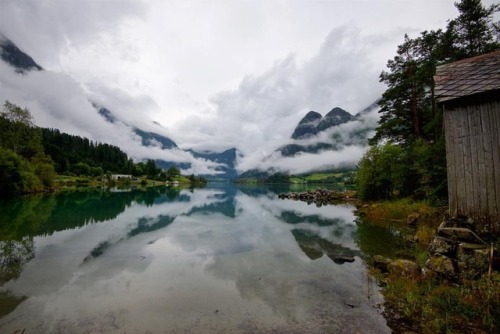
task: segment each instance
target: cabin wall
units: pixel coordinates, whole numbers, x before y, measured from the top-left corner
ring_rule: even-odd
[[[449,200],[450,214],[456,217],[462,215],[474,218],[475,222],[490,225],[495,232],[500,232],[500,101],[489,101],[484,103],[476,103],[444,105],[444,120],[446,140]]]

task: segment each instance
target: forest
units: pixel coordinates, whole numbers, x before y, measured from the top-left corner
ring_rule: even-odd
[[[20,107],[6,100],[0,113],[0,176],[0,197],[6,197],[54,190],[56,175],[69,175],[101,178],[105,177],[109,178],[111,174],[125,174],[135,176],[140,176],[144,175],[151,179],[166,181],[180,176],[180,171],[176,166],[164,171],[157,167],[155,161],[151,159],[144,161],[135,162],[124,152],[118,147],[103,143],[95,142],[83,137],[62,133],[56,129],[39,128],[33,124],[32,116],[28,109]],[[185,179],[191,183],[204,183],[205,179],[191,175]]]

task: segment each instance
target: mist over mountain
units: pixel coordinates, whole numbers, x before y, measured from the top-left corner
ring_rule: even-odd
[[[335,107],[322,118],[322,115],[314,111],[309,111],[299,123],[295,129],[291,137],[293,139],[304,139],[316,135],[320,132],[325,130],[331,127],[335,126],[351,121],[356,118],[343,109],[338,107]]]
[[[17,47],[14,42],[0,34],[0,66],[5,66],[4,76],[0,79],[3,83],[0,87],[0,100],[8,100],[30,110],[38,126],[58,129],[69,134],[83,136],[97,141],[110,143],[118,146],[135,159],[141,160],[154,159],[161,166],[167,168],[173,166],[182,167],[184,172],[200,175],[221,175],[226,178],[234,176],[234,159],[227,165],[216,161],[226,161],[227,153],[223,152],[220,158],[217,153],[205,154],[196,154],[192,151],[180,149],[175,141],[160,132],[166,131],[158,122],[152,122],[146,127],[142,124],[133,124],[126,120],[118,113],[101,103],[95,102],[94,97],[88,94],[79,82],[65,75],[45,70],[33,60],[33,58]],[[228,168],[231,170],[227,177],[225,174]],[[8,73],[13,68],[12,74]]]
[[[268,155],[244,157],[235,147],[220,151],[195,150],[178,144],[166,134],[168,130],[159,123],[150,119],[133,116],[152,102],[147,99],[136,99],[124,104],[130,106],[125,111],[116,106],[122,105],[129,97],[108,89],[106,97],[95,94],[77,80],[67,75],[45,70],[30,56],[22,51],[11,41],[0,34],[0,67],[4,66],[6,75],[0,79],[5,84],[0,87],[0,100],[7,100],[30,109],[38,126],[56,128],[64,132],[119,146],[136,160],[154,159],[161,168],[177,167],[189,174],[203,175],[210,180],[230,180],[243,173],[257,174],[272,171],[285,171],[291,173],[298,173],[341,166],[354,166],[366,149],[368,139],[372,136],[378,120],[378,105],[374,103],[362,111],[354,115],[339,107],[332,108],[324,117],[316,111],[310,111],[301,119],[293,131],[288,141],[277,141],[275,151]],[[113,97],[120,99],[121,104],[114,104]]]
[[[0,33],[0,56],[3,61],[9,64],[15,68],[17,72],[22,73],[26,71],[37,70],[43,70],[43,68],[34,61],[33,58],[23,52],[10,40]]]
[[[190,149],[184,150],[195,158],[216,163],[218,165],[212,170],[216,173],[210,174],[199,174],[209,180],[229,180],[234,178],[238,175],[235,168],[236,160],[236,149],[232,148],[221,152],[200,152]],[[178,146],[172,139],[154,132],[148,132],[132,126],[134,133],[140,137],[142,145],[148,147],[159,147],[163,150],[173,150],[171,149],[181,150]],[[176,167],[185,170],[192,168],[191,162],[183,162],[169,161],[162,159],[155,159],[156,164],[161,168],[167,169],[171,167]],[[105,120],[111,123],[118,121],[113,113],[108,109],[95,104],[94,106]],[[157,122],[156,125],[160,126]]]
[[[315,154],[327,150],[339,151],[345,147],[354,145],[359,146],[367,146],[369,140],[373,134],[377,124],[377,117],[373,114],[378,112],[378,104],[375,102],[355,115],[353,115],[341,108],[335,107],[323,117],[319,112],[311,111],[304,116],[295,129],[291,137],[292,142],[277,149],[285,157],[292,157],[300,153],[311,153]]]

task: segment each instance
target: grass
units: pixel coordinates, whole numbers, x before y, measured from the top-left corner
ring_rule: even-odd
[[[365,204],[360,210],[364,217],[370,220],[393,220],[406,221],[409,215],[413,213],[419,215],[419,222],[427,223],[436,221],[436,218],[440,217],[442,213],[439,209],[432,206],[426,201],[421,201],[415,202],[407,198],[380,202],[369,204]]]
[[[404,279],[396,274],[386,278],[386,285],[382,291],[385,298],[386,313],[389,317],[389,325],[394,329],[413,331],[420,333],[496,333],[500,332],[500,275],[496,274],[491,278],[486,277],[473,281],[466,281],[459,285],[438,280],[434,277],[425,277],[421,279]]]
[[[385,299],[385,313],[390,327],[396,332],[402,332],[407,331],[421,333],[500,333],[500,273],[494,272],[491,277],[484,276],[476,280],[464,280],[459,284],[452,283],[435,276],[431,271],[419,278],[405,278],[397,273],[391,274],[383,274],[375,269],[371,270],[383,285],[382,292]],[[409,199],[403,199],[377,203],[363,204],[359,210],[363,217],[380,226],[391,228],[395,226],[406,226],[408,215],[418,215],[417,227],[411,229],[424,250],[416,255],[412,260],[423,267],[427,258],[426,248],[434,236],[437,228],[443,218],[444,209],[432,207],[428,202],[414,202]]]
[[[302,183],[303,181],[310,182],[318,182],[326,180],[330,178],[340,177],[344,174],[337,172],[333,173],[314,173],[309,175],[303,176],[295,176],[291,177],[291,182],[296,183]]]

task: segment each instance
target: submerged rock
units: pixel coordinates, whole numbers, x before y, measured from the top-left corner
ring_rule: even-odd
[[[311,190],[303,192],[294,192],[282,193],[278,195],[278,198],[283,199],[288,199],[304,201],[310,204],[315,203],[319,207],[323,205],[331,203],[337,200],[344,200],[349,198],[342,193],[341,191],[319,189],[311,192]]]

